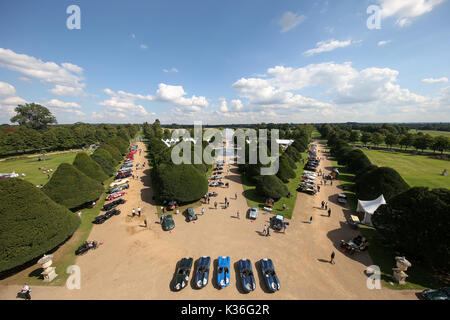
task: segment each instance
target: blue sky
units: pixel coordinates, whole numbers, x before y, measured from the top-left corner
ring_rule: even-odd
[[[17,103],[36,102],[47,106],[56,116],[59,123],[72,123],[76,121],[122,123],[152,121],[158,117],[162,123],[192,123],[197,119],[210,124],[223,123],[288,122],[339,122],[354,121],[369,122],[450,121],[450,63],[448,57],[450,46],[450,0],[404,0],[230,1],[41,1],[19,1],[0,1],[0,123],[8,123]],[[81,30],[71,30],[66,27],[67,7],[77,4],[81,11]],[[369,5],[377,5],[381,13],[381,29],[368,29],[366,22],[370,15],[366,11]]]

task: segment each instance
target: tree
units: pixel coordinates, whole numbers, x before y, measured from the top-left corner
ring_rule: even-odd
[[[175,165],[171,163],[169,164],[162,164],[152,171],[152,178],[155,182],[153,185],[156,190],[159,200],[163,201],[165,200],[169,201],[173,200],[182,203],[190,203],[198,200],[206,194],[208,190],[208,183],[205,176],[191,164],[185,164]]]
[[[388,133],[385,138],[385,142],[388,147],[392,148],[392,146],[397,145],[399,142],[399,138],[397,134],[389,133]]]
[[[352,130],[349,136],[349,141],[353,143],[358,141],[360,137],[360,133],[358,131],[354,130]]]
[[[388,167],[377,167],[373,169],[360,174],[355,179],[356,184],[355,186],[357,198],[361,200],[372,200],[378,198],[382,193],[387,202],[393,197],[398,194],[409,189],[409,185],[404,180],[396,170]]]
[[[74,160],[73,165],[79,170],[89,177],[96,180],[101,183],[107,179],[108,177],[103,170],[101,166],[90,157],[87,153],[83,152],[78,152]]]
[[[98,149],[103,149],[110,153],[110,154],[114,160],[118,163],[123,159],[123,157],[120,151],[113,145],[107,143],[103,143]]]
[[[410,133],[406,133],[406,134],[401,135],[399,141],[399,145],[405,147],[405,150],[410,146],[413,144],[414,140],[414,136]]]
[[[376,146],[377,146],[383,143],[384,139],[383,135],[378,132],[374,132],[371,136],[371,142]]]
[[[365,146],[370,142],[372,137],[370,133],[368,132],[363,132],[361,138],[361,140]]]
[[[39,257],[56,247],[70,237],[80,224],[80,218],[66,208],[54,202],[43,192],[30,183],[18,178],[0,179],[0,272],[14,268]]]
[[[286,158],[289,157],[286,155],[282,155],[279,159],[279,167],[278,171],[276,175],[279,179],[285,183],[289,182],[289,179],[294,178],[295,178],[295,173],[289,162],[290,161]]]
[[[108,144],[115,146],[122,154],[123,155],[125,155],[128,151],[129,145],[129,141],[124,140],[123,138],[118,136],[114,136],[114,137],[108,140]]]
[[[357,174],[366,170],[372,165],[369,159],[364,153],[364,152],[359,149],[355,149],[357,150],[352,150],[347,156],[347,161],[346,163],[349,170]]]
[[[106,175],[111,176],[113,175],[115,170],[116,162],[112,157],[109,152],[108,152],[104,149],[98,148],[91,156],[92,159],[100,165]]]
[[[380,206],[375,212],[372,217],[372,221],[375,225],[380,227],[378,230],[386,240],[396,250],[409,257],[421,260],[427,263],[431,268],[443,268],[450,272],[449,260],[450,262],[450,236],[448,231],[450,230],[450,190],[446,189],[436,189],[430,190],[424,187],[416,187],[408,190],[395,196],[385,205]]]
[[[24,105],[18,105],[15,109],[16,115],[9,120],[13,123],[17,123],[21,126],[34,129],[41,129],[45,127],[50,124],[57,123],[56,119],[47,108],[41,105],[34,103],[27,103]]]
[[[438,136],[434,138],[431,146],[434,151],[437,150],[441,152],[441,154],[445,151],[450,149],[450,138],[443,136]]]
[[[104,191],[103,187],[101,183],[89,177],[72,165],[67,163],[61,163],[53,174],[50,180],[42,189],[52,200],[70,209],[74,209],[83,205],[97,200]]]
[[[265,175],[258,177],[256,185],[256,191],[262,196],[266,198],[271,198],[275,200],[278,200],[283,197],[286,197],[289,191],[285,184],[275,175]]]
[[[413,143],[413,145],[417,150],[421,148],[422,152],[426,149],[431,147],[433,140],[433,138],[428,134],[417,134],[415,139]]]

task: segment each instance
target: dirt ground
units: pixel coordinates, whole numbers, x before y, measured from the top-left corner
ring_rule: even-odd
[[[384,288],[380,290],[369,290],[366,285],[367,277],[364,270],[373,263],[366,251],[350,257],[340,251],[338,246],[341,239],[349,239],[358,233],[347,225],[343,212],[344,208],[335,201],[340,190],[338,181],[323,187],[317,195],[298,194],[295,210],[285,234],[272,232],[268,238],[262,234],[264,225],[268,223],[271,215],[262,212],[254,222],[246,218],[248,208],[236,166],[231,166],[229,174],[225,173],[224,181],[231,183],[229,188],[216,187],[209,190],[219,193],[210,203],[202,206],[206,212],[202,217],[200,208],[195,208],[199,216],[198,221],[187,223],[182,215],[174,215],[175,229],[170,232],[162,231],[152,199],[151,178],[139,169],[136,173],[140,175],[138,180],[132,180],[125,198],[128,202],[121,206],[122,214],[94,227],[89,239],[105,242],[100,248],[78,258],[77,263],[81,271],[81,289],[70,290],[65,287],[32,287],[32,299],[256,299],[417,299],[413,291],[397,291]],[[225,288],[218,290],[211,271],[209,284],[201,290],[194,289],[192,283],[180,292],[172,292],[169,286],[173,278],[177,262],[184,257],[193,257],[195,262],[200,256],[210,256],[215,263],[218,256],[231,256],[231,284]],[[259,269],[255,269],[255,262],[267,257],[272,259],[281,284],[281,290],[275,293],[267,293]],[[236,262],[242,258],[249,258],[252,262],[257,283],[257,289],[248,295],[241,292]],[[0,299],[15,299],[19,286],[2,286],[0,281]],[[319,207],[322,200],[327,201],[332,210],[331,217]],[[131,209],[142,207],[143,217],[131,218]],[[331,162],[325,159],[320,166],[328,173],[331,169]],[[146,161],[143,153],[135,155],[135,163]],[[329,263],[331,251],[336,252],[335,265]],[[222,208],[225,196],[230,200],[230,208]],[[143,227],[144,216],[147,220],[148,228]],[[218,209],[214,209],[214,201],[219,202]],[[145,149],[144,143],[138,143],[141,149]],[[309,225],[309,217],[313,215],[313,222]],[[241,214],[238,220],[237,211]]]

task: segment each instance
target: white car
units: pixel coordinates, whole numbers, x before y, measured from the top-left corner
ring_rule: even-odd
[[[215,187],[219,185],[219,183],[215,181],[213,182],[209,185],[211,187]]]
[[[122,180],[117,180],[113,182],[108,186],[111,188],[115,188],[113,187],[119,186],[125,184],[127,184],[131,181],[128,179],[120,179]]]
[[[250,219],[256,219],[258,216],[258,208],[254,207],[253,207],[249,209],[249,211],[248,215]]]
[[[317,177],[317,174],[311,171],[304,170],[304,174],[307,174]]]
[[[314,180],[318,177],[307,174],[303,174],[304,177],[307,177],[313,180]]]

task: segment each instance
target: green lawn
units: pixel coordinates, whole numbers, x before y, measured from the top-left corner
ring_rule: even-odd
[[[23,173],[27,176],[21,178],[32,183],[35,185],[46,184],[48,180],[47,174],[45,174],[38,168],[43,167],[47,169],[53,169],[53,172],[55,172],[60,163],[68,163],[72,164],[77,152],[69,152],[67,153],[50,154],[43,158],[43,161],[38,161],[38,156],[22,159],[15,159],[7,160],[0,161],[0,173],[9,173],[13,171],[20,175]]]
[[[450,133],[449,131],[445,131],[429,130],[418,130],[412,129],[408,132],[415,133],[421,132],[424,134],[428,134],[432,136],[432,137],[439,136],[443,136],[450,137]]]
[[[373,164],[380,166],[385,166],[393,168],[400,174],[411,187],[416,186],[424,186],[432,188],[450,188],[450,176],[442,176],[441,174],[444,169],[450,170],[450,162],[444,160],[432,159],[426,156],[412,155],[375,150],[362,150],[368,157]]]
[[[375,265],[380,266],[382,285],[391,289],[406,289],[423,290],[429,288],[434,288],[442,286],[442,283],[432,277],[429,270],[420,265],[415,264],[406,272],[409,276],[405,285],[400,285],[392,281],[392,268],[395,267],[394,257],[397,255],[394,250],[385,244],[375,229],[371,227],[360,225],[361,234],[370,242],[369,253]],[[339,168],[340,173],[338,179],[345,189],[344,193],[347,195],[349,205],[352,212],[356,212],[357,202],[357,198],[354,189],[354,174],[347,172],[345,168],[337,164],[337,161],[332,160],[333,166]],[[388,165],[393,167],[394,161]],[[374,153],[379,151],[370,151]]]
[[[279,200],[274,204],[272,213],[282,215],[290,220],[295,206],[297,195],[298,194],[297,190],[299,183],[299,178],[303,173],[303,164],[300,162],[296,163],[297,167],[295,171],[296,175],[296,178],[290,180],[286,185],[288,189],[291,194],[291,198],[284,197]],[[244,190],[244,195],[247,201],[248,207],[257,207],[262,211],[265,205],[265,199],[258,194],[255,189],[255,185],[248,180],[245,176],[241,175],[242,182]],[[283,203],[286,204],[286,210],[283,210]],[[302,154],[302,158],[306,159],[306,154]]]

